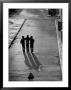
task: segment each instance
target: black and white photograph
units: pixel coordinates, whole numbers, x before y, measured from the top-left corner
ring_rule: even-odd
[[[62,9],[9,9],[8,26],[8,32],[9,52],[9,80],[12,81],[28,81],[32,80],[37,81],[58,81],[62,80],[61,68],[61,64],[62,48],[62,29]],[[56,23],[54,22],[57,21]],[[57,32],[56,30],[57,28]]]
[[[44,8],[40,3],[40,7],[39,9],[39,4],[36,5],[36,4],[28,7],[28,3],[27,6],[23,3],[22,4],[16,3],[16,5],[14,4],[12,3],[12,7],[8,7],[8,5],[5,6],[8,8],[4,8],[4,16],[5,24],[4,31],[6,26],[8,30],[5,31],[4,34],[5,35],[7,36],[7,41],[8,40],[6,43],[8,43],[6,46],[9,48],[4,48],[7,50],[8,56],[6,53],[5,55],[8,59],[7,64],[5,63],[6,61],[3,63],[8,67],[3,67],[7,69],[6,75],[8,75],[7,78],[7,79],[4,78],[6,81],[8,78],[8,82],[22,82],[22,84],[26,82],[36,82],[40,81],[40,83],[43,82],[62,82],[64,78],[63,73],[64,64],[62,63],[64,62],[63,59],[64,59],[63,56],[63,33],[64,28],[66,29],[67,26],[65,27],[64,26],[63,27],[65,18],[63,17],[64,13],[64,8],[60,7],[57,7],[57,6],[55,3],[56,7],[53,5],[52,7],[52,4],[47,4],[49,5],[44,4]],[[4,69],[4,74],[5,74],[5,70]],[[34,8],[35,6],[38,8]],[[7,19],[7,23],[6,25],[6,21]],[[68,18],[67,15],[66,18]],[[8,4],[7,2],[6,4]],[[64,24],[66,25],[68,24]],[[7,33],[7,35],[5,34]],[[18,83],[17,85],[19,85]],[[14,8],[13,6],[14,5]],[[67,8],[66,9],[67,11]],[[8,16],[5,16],[6,15]],[[4,58],[5,60],[5,57]],[[5,45],[5,43],[4,44]]]

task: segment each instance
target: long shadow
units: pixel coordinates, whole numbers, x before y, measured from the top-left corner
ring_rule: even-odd
[[[30,61],[32,65],[33,69],[38,70],[38,64],[37,66],[35,62],[34,61],[34,60],[31,55],[29,51],[27,54]]]
[[[38,59],[36,55],[33,53],[31,53],[34,59],[35,62],[39,67],[41,64]]]
[[[25,61],[25,64],[30,68],[28,69],[32,69],[33,68],[28,58],[26,53],[24,52],[23,52],[25,59],[24,63]]]

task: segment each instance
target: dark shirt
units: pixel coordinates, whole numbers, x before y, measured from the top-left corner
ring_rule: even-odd
[[[34,39],[32,38],[30,38],[30,44],[33,44],[34,43]]]
[[[26,43],[29,43],[29,37],[26,38]]]
[[[25,39],[21,39],[20,43],[23,45],[24,43],[25,45]]]

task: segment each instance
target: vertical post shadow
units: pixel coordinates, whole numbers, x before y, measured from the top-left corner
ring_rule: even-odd
[[[23,52],[25,59],[24,63],[25,61],[25,64],[30,68],[28,69],[32,69],[32,66],[25,52]]]

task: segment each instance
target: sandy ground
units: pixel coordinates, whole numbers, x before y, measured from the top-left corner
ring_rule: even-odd
[[[21,81],[28,80],[28,78],[27,78],[30,72],[32,72],[34,76],[34,81],[58,81],[62,80],[61,70],[59,54],[58,47],[56,31],[55,22],[56,18],[54,17],[52,17],[46,16],[46,13],[40,12],[38,11],[36,14],[36,10],[23,10],[17,15],[12,16],[14,17],[9,18],[9,46],[10,44],[13,39],[15,35],[18,31],[22,23],[25,19],[27,19],[24,25],[21,30],[17,36],[15,41],[14,42],[12,46],[9,50],[9,80],[12,81],[12,80],[15,81]],[[34,47],[34,57],[30,52],[30,55],[26,54],[28,53],[23,54],[22,47],[20,43],[21,37],[23,36],[27,37],[25,36],[27,35],[31,36],[32,35],[35,40]],[[42,66],[41,70],[38,72],[35,68],[38,64],[39,62]],[[36,66],[34,62],[34,60],[37,64]],[[31,67],[33,69],[28,69]]]

